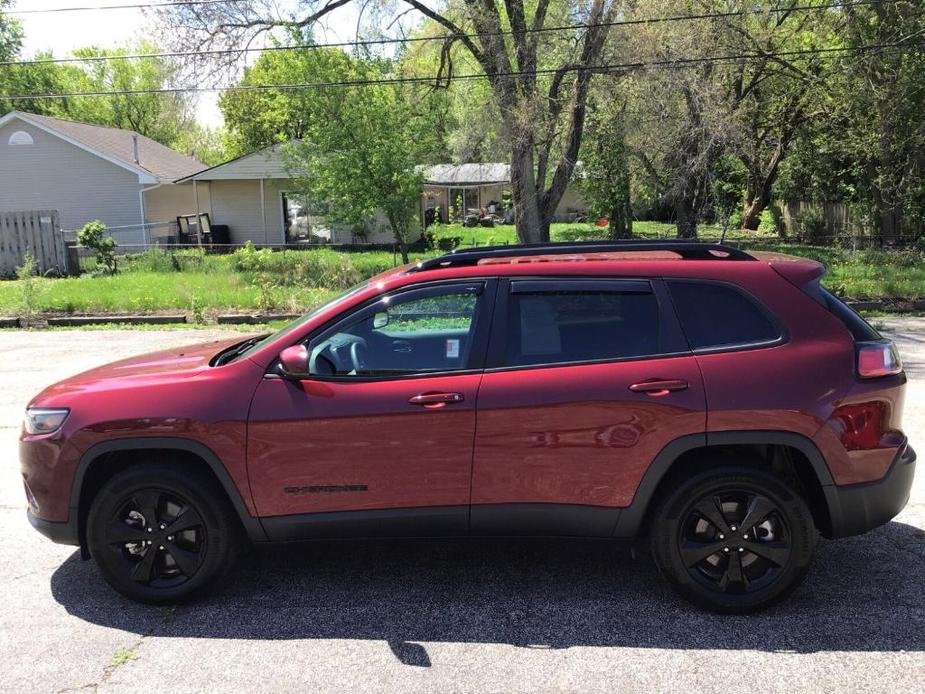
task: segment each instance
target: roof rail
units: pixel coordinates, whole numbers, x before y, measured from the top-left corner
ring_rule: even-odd
[[[676,253],[684,259],[695,260],[728,260],[749,261],[756,260],[753,256],[737,248],[721,244],[679,240],[629,240],[625,241],[592,241],[541,243],[514,245],[490,246],[457,250],[445,255],[422,261],[408,269],[409,273],[441,268],[475,265],[484,260],[498,258],[555,255],[571,255],[585,253],[638,252],[643,251],[668,251]]]

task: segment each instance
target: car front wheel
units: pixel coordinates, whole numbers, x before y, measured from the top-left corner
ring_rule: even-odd
[[[683,482],[668,495],[654,516],[651,535],[653,555],[660,570],[682,596],[700,606],[722,613],[746,613],[760,610],[783,598],[796,588],[806,575],[814,553],[817,535],[811,513],[804,499],[781,479],[760,469],[725,467],[706,471]]]
[[[93,500],[87,519],[87,538],[90,551],[106,581],[118,592],[135,601],[158,604],[179,602],[190,598],[215,584],[232,567],[239,545],[238,522],[227,500],[207,477],[194,470],[186,470],[174,464],[151,462],[133,466],[113,476],[102,488]]]

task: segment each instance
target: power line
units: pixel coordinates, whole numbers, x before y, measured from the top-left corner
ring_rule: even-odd
[[[237,92],[291,91],[407,84],[431,84],[437,82],[438,76],[390,77],[378,79],[362,79],[325,82],[245,85],[238,84],[225,87],[186,87],[86,92],[30,94],[0,97],[0,99],[12,101],[61,99],[91,97],[135,96],[161,94]],[[683,58],[608,64],[586,67],[568,67],[561,69],[567,72],[592,72],[598,74],[635,71],[653,68],[665,68],[674,69],[696,65],[759,59],[766,59],[835,53],[853,53],[904,47],[909,39],[922,32],[918,32],[896,42],[854,47],[837,47],[818,49],[805,49],[776,52],[745,53],[732,55]],[[474,73],[441,77],[440,82],[489,78],[500,78],[555,74],[562,70],[549,68],[523,71],[511,71],[490,75],[486,73]]]
[[[438,36],[419,36],[400,38],[358,40],[296,46],[271,46],[260,48],[249,47],[234,49],[221,49],[163,52],[79,57],[0,61],[0,66],[104,62],[144,59],[186,58],[282,51],[314,50],[328,48],[369,47],[396,44],[480,38],[491,36],[508,36],[516,34],[538,34],[585,30],[595,28],[621,27],[690,21],[695,21],[773,14],[820,11],[870,5],[877,0],[856,0],[852,2],[834,2],[824,5],[806,5],[696,14],[672,15],[660,17],[629,19],[600,23],[559,25],[519,31],[505,30],[496,32],[443,34]],[[203,2],[226,2],[229,0],[199,0]],[[166,3],[166,5],[187,4],[183,3]]]
[[[96,6],[80,6],[34,9],[18,9],[6,10],[2,14],[11,15],[21,15],[46,14],[68,12],[101,11],[108,11],[132,9],[150,9],[177,6],[194,6],[235,3],[241,0],[178,0],[174,2],[168,1],[131,4]]]

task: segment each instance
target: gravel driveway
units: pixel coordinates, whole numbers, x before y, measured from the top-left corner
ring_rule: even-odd
[[[174,609],[143,607],[124,600],[104,586],[91,562],[81,562],[74,549],[51,544],[27,526],[15,444],[23,406],[42,386],[83,369],[130,354],[223,336],[225,331],[175,331],[0,332],[0,444],[7,460],[0,473],[0,690],[12,692],[113,691],[123,692],[252,691],[323,691],[478,692],[561,691],[603,692],[672,691],[772,692],[924,691],[925,675],[925,477],[921,473],[908,508],[893,522],[862,537],[820,544],[817,561],[807,581],[788,602],[758,617],[717,617],[690,608],[664,587],[647,557],[633,558],[628,550],[593,543],[544,541],[331,543],[261,551],[247,560],[226,589],[203,602]],[[899,344],[910,376],[904,426],[918,449],[925,451],[925,318],[877,321]]]

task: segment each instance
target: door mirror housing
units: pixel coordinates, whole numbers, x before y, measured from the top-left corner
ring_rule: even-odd
[[[309,372],[309,352],[305,345],[300,345],[289,346],[281,352],[279,356],[282,371],[284,376],[292,378],[302,378],[307,376]]]

